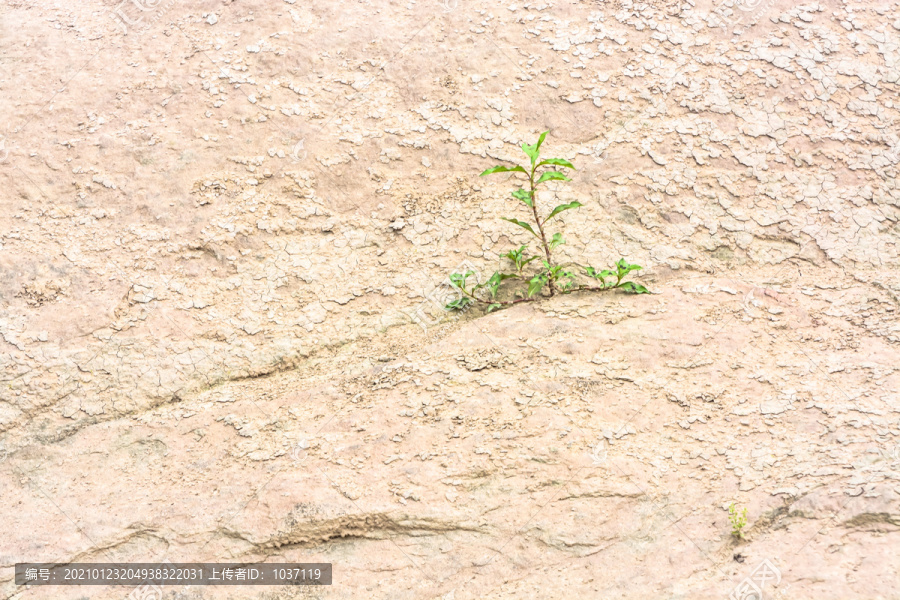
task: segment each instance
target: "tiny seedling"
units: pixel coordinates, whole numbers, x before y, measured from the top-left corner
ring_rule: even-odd
[[[735,503],[731,503],[728,508],[729,518],[732,529],[731,535],[738,539],[744,539],[745,537],[743,530],[747,523],[747,517],[748,509],[745,507],[743,511],[739,511]]]
[[[554,259],[553,250],[566,243],[560,232],[548,233],[548,226],[552,220],[565,211],[579,208],[583,205],[576,200],[560,204],[544,215],[537,202],[537,189],[549,181],[571,181],[561,169],[576,170],[570,161],[559,158],[540,159],[540,149],[548,132],[543,132],[535,145],[523,144],[522,148],[531,163],[526,166],[496,166],[483,171],[480,176],[502,173],[519,174],[527,179],[527,185],[511,192],[511,196],[520,203],[528,215],[525,220],[513,217],[500,217],[526,231],[534,238],[539,248],[537,253],[529,254],[527,243],[502,255],[511,263],[512,272],[496,272],[484,282],[469,285],[467,281],[475,272],[454,273],[450,275],[451,285],[462,293],[459,297],[445,306],[445,310],[461,310],[472,304],[484,304],[489,312],[523,302],[533,302],[546,295],[553,296],[581,291],[595,292],[617,290],[635,294],[649,293],[646,287],[625,279],[630,273],[641,269],[639,265],[629,264],[623,257],[610,269],[596,269],[592,266],[569,262],[561,264]],[[507,281],[520,284],[510,293],[500,294],[500,288]]]

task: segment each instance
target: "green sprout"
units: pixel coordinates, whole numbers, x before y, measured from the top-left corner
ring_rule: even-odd
[[[745,538],[743,530],[747,523],[747,517],[748,509],[745,507],[742,512],[738,510],[735,503],[731,503],[728,508],[729,514],[729,520],[731,524],[732,530],[731,534],[736,538],[741,540]]]
[[[650,293],[643,285],[625,279],[630,273],[642,269],[639,265],[629,264],[623,257],[611,269],[597,270],[591,266],[574,263],[560,264],[554,260],[553,250],[566,243],[561,232],[547,233],[548,226],[552,220],[565,211],[580,208],[582,204],[574,200],[557,206],[544,216],[537,203],[537,189],[549,181],[570,181],[562,169],[576,170],[569,160],[558,158],[540,159],[540,148],[549,132],[543,132],[535,145],[523,144],[522,149],[531,162],[526,166],[496,166],[483,171],[480,176],[502,173],[518,174],[527,179],[527,184],[512,191],[510,196],[522,204],[528,215],[527,220],[511,217],[500,217],[526,231],[533,237],[538,247],[537,254],[529,254],[527,243],[502,255],[512,264],[513,272],[496,272],[483,283],[469,286],[465,282],[474,272],[450,274],[451,285],[462,293],[461,297],[445,306],[445,310],[460,310],[472,304],[486,305],[488,312],[523,302],[537,301],[545,295],[550,297],[582,291],[604,291],[619,290],[634,294]],[[512,297],[500,294],[501,285],[509,279],[521,285],[512,292]]]

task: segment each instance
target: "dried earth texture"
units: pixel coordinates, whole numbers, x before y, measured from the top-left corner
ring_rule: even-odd
[[[748,598],[757,585],[767,599],[900,598],[900,186],[900,4],[895,0],[798,4],[786,0],[473,2],[468,0],[368,1],[0,1],[0,521],[0,599],[377,599]],[[606,268],[621,256],[646,268],[637,277],[654,295],[572,294],[485,315],[474,309],[452,318],[435,307],[450,294],[441,282],[460,264],[488,275],[526,234],[498,218],[523,215],[506,176],[476,177],[548,129],[545,153],[575,162],[574,180],[539,195],[541,206],[576,199],[585,207],[564,213],[562,256]],[[139,588],[15,587],[14,562],[315,561],[334,563],[334,584],[327,588]],[[744,540],[732,535],[727,506],[749,509]]]

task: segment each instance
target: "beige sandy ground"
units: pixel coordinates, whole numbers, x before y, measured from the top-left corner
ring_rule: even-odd
[[[0,599],[374,598],[742,598],[799,598],[900,598],[900,318],[900,187],[900,7],[899,3],[681,2],[363,2],[130,0],[124,3],[4,1],[0,15]],[[622,256],[645,267],[637,277],[654,295],[575,294],[485,315],[474,309],[452,318],[436,308],[447,274],[462,264],[486,276],[503,264],[499,254],[528,240],[499,216],[520,216],[505,176],[478,179],[479,170],[521,155],[517,146],[548,129],[546,152],[575,162],[573,181],[540,195],[541,206],[577,199],[585,206],[562,216],[563,257],[605,267]],[[327,588],[17,588],[11,578],[15,562],[163,561],[314,561],[334,563],[334,584]],[[749,509],[745,541],[732,537],[726,506]]]

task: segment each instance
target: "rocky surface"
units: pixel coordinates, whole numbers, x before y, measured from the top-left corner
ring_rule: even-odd
[[[335,583],[330,589],[167,588],[164,598],[724,598],[768,560],[779,576],[766,582],[764,598],[892,598],[898,593],[900,509],[899,318],[900,5],[894,3],[684,2],[555,2],[480,4],[461,0],[314,4],[301,1],[101,3],[7,2],[1,6],[0,279],[0,506],[8,526],[0,544],[0,598],[125,598],[127,588],[15,588],[11,566],[17,562],[281,560],[334,562]],[[578,166],[572,183],[546,191],[539,201],[579,200],[584,208],[564,213],[565,256],[604,266],[623,256],[645,267],[640,279],[654,295],[570,295],[485,316],[473,310],[451,319],[437,309],[446,275],[460,264],[489,274],[510,246],[528,241],[498,218],[511,212],[508,181],[476,177],[548,128],[547,151]],[[749,509],[746,540],[733,539],[726,508],[732,502]]]

